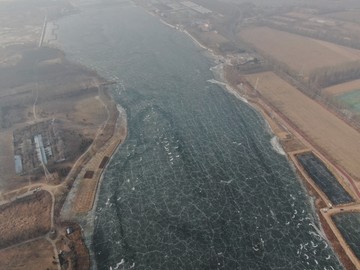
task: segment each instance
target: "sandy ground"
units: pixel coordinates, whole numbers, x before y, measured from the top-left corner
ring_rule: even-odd
[[[351,81],[344,83],[329,87],[323,89],[322,92],[325,94],[333,96],[339,95],[356,90],[359,90],[360,88],[360,79],[358,80]]]
[[[259,77],[258,90],[263,96],[266,99],[297,126],[312,141],[324,152],[328,154],[336,163],[342,167],[357,180],[360,180],[360,167],[358,162],[360,159],[360,134],[341,120],[325,109],[317,103],[306,96],[272,72],[264,72],[247,76],[248,81],[254,85]]]
[[[39,239],[13,248],[4,250],[0,250],[0,269],[25,270],[37,270],[41,269],[58,270],[57,266],[52,263],[54,254],[52,246],[47,240],[43,239]]]
[[[352,49],[338,45],[305,37],[265,27],[257,27],[253,28],[247,29],[240,33],[240,36],[248,42],[253,44],[259,51],[274,58],[278,61],[284,63],[294,70],[300,71],[308,73],[317,68],[340,65],[349,62],[360,60],[360,50]]]

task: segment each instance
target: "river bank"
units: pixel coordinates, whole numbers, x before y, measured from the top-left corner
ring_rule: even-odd
[[[305,254],[298,258],[297,253],[307,242],[311,247],[306,255],[322,252],[323,256],[314,258],[323,266],[341,269],[337,260],[322,238],[317,238],[310,233],[318,234],[312,227],[316,222],[305,194],[272,135],[266,131],[267,125],[256,111],[244,104],[220,88],[228,85],[208,70],[214,63],[203,56],[204,48],[198,49],[184,35],[165,27],[139,9],[130,6],[126,8],[105,8],[101,10],[89,8],[81,13],[60,23],[60,40],[64,41],[66,52],[88,65],[94,67],[107,77],[118,77],[123,84],[122,90],[117,92],[114,99],[126,108],[130,133],[120,151],[116,152],[110,165],[107,169],[96,206],[93,246],[97,267],[103,270],[123,264],[141,269],[159,269],[159,265],[169,265],[168,270],[179,267],[197,269],[202,265],[211,266],[213,262],[208,260],[209,256],[228,269],[236,269],[240,265],[255,269],[261,269],[261,265],[287,265],[293,269],[303,269],[307,262]],[[115,22],[121,24],[135,17],[139,18],[120,28],[113,28]],[[104,30],[98,38],[86,33],[93,33],[94,29]],[[262,188],[273,194],[264,198]],[[251,232],[246,230],[247,225],[258,228]],[[317,269],[316,262],[312,259],[311,264]],[[170,226],[160,228],[164,222]],[[234,247],[222,254],[227,247]],[[275,244],[277,256],[273,256]],[[166,254],[171,260],[163,259]],[[232,93],[241,96],[233,89]]]
[[[170,27],[184,33],[200,48],[206,50],[205,55],[214,61],[217,65],[212,68],[215,79],[208,81],[220,86],[240,100],[248,104],[259,112],[269,125],[270,130],[275,136],[271,141],[275,151],[288,157],[289,162],[293,165],[296,173],[302,181],[309,195],[313,197],[315,202],[315,209],[323,234],[331,244],[332,248],[336,251],[340,260],[347,269],[359,269],[360,266],[359,261],[347,245],[332,219],[325,209],[332,208],[332,205],[326,196],[307,174],[297,161],[296,155],[308,152],[314,152],[337,177],[339,182],[342,183],[339,178],[346,179],[347,175],[343,175],[341,171],[325,157],[317,147],[305,137],[291,124],[289,124],[288,120],[278,113],[276,109],[269,106],[268,102],[258,95],[252,85],[245,81],[241,84],[234,84],[229,77],[225,67],[232,61],[224,55],[218,54],[197,39],[186,30],[177,27],[166,22],[163,18],[159,18],[161,22]],[[354,198],[358,199],[356,195],[357,190],[350,190],[347,188],[351,193]],[[158,14],[149,13],[154,16],[159,17]]]
[[[114,154],[125,140],[127,135],[127,118],[125,110],[119,105],[115,105],[114,101],[109,97],[110,93],[103,93],[102,101],[108,112],[108,116],[107,120],[104,124],[98,131],[93,143],[78,161],[73,169],[77,170],[77,174],[72,174],[75,178],[73,185],[61,209],[60,218],[62,222],[72,222],[78,224],[81,228],[83,239],[80,238],[76,241],[84,241],[87,248],[88,256],[92,266],[96,265],[94,260],[94,256],[92,246],[95,217],[94,211],[96,209],[100,186],[103,179],[103,175]],[[83,243],[77,243],[79,247]]]

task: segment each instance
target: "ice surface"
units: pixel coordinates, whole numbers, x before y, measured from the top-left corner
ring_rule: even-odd
[[[268,134],[264,120],[246,104],[236,99],[216,84],[208,83],[213,78],[209,68],[212,64],[205,58],[185,35],[166,27],[137,7],[112,4],[111,7],[95,6],[84,8],[81,13],[66,18],[60,21],[59,37],[68,55],[98,70],[102,75],[119,82],[116,92],[116,100],[127,110],[129,136],[109,166],[102,184],[96,216],[94,247],[98,269],[132,269],[338,269],[342,268],[319,231],[306,195],[285,157],[275,152],[270,142],[272,135]]]

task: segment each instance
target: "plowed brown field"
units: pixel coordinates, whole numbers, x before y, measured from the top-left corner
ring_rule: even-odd
[[[262,53],[270,56],[278,61],[287,65],[292,69],[308,74],[313,70],[318,68],[341,65],[353,61],[360,60],[360,50],[353,49],[338,45],[294,34],[265,27],[257,27],[244,30],[239,34],[243,39],[252,44]]]
[[[352,81],[336,85],[329,87],[323,89],[323,93],[330,95],[339,95],[356,90],[359,90],[360,88],[360,80],[356,80]]]
[[[360,156],[360,133],[355,130],[313,100],[309,98],[272,72],[266,72],[246,76],[249,82],[254,85],[259,78],[258,86],[258,90],[269,103],[280,111],[284,115],[317,146],[334,161],[341,166],[356,179],[360,181],[360,168],[359,164]]]

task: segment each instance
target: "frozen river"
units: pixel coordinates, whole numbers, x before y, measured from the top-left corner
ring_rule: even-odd
[[[118,86],[114,91],[116,100],[127,110],[129,136],[110,163],[101,186],[94,230],[93,247],[98,269],[285,269],[320,269],[324,270],[342,269],[337,259],[320,232],[307,196],[285,157],[275,152],[270,142],[272,137],[260,115],[247,105],[211,82],[213,75],[210,70],[213,64],[187,36],[164,25],[141,9],[125,1],[98,5],[95,0],[91,5],[83,6],[80,13],[65,18],[60,21],[59,39],[70,60],[76,60],[99,71],[102,76],[118,82]]]

